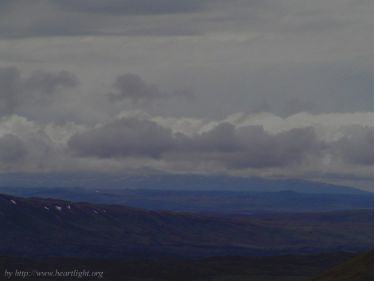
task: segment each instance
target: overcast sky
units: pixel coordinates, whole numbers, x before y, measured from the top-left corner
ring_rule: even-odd
[[[0,0],[0,172],[83,172],[92,171],[125,173],[129,171],[156,171],[179,173],[226,174],[245,176],[291,177],[341,183],[372,189],[373,166],[373,0],[232,0],[184,0]]]

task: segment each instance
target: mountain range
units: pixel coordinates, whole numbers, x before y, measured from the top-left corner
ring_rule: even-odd
[[[101,174],[66,174],[60,175],[4,174],[1,179],[0,192],[25,197],[33,197],[54,198],[79,202],[87,202],[105,204],[116,204],[159,211],[163,210],[185,212],[214,213],[227,214],[249,214],[273,212],[314,212],[356,209],[373,209],[373,193],[350,187],[292,179],[277,180],[273,179],[242,177],[190,175],[154,174],[148,176],[126,175],[113,177]]]
[[[155,172],[148,174],[133,174],[75,173],[1,173],[0,188],[17,188],[21,187],[44,188],[68,187],[79,188],[102,189],[141,189],[192,191],[229,191],[262,192],[293,191],[302,193],[349,194],[362,194],[367,192],[352,187],[326,183],[315,181],[310,181],[298,179],[278,178],[244,177],[221,175],[174,174],[168,174]]]

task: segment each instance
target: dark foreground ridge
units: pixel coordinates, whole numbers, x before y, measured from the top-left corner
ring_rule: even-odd
[[[346,262],[335,267],[325,272],[318,278],[312,281],[374,281],[374,252],[370,251],[355,257]]]
[[[0,195],[0,255],[4,256],[107,257],[136,257],[169,256],[192,257],[223,256],[233,255],[254,256],[346,251],[360,251],[373,247],[373,210],[355,210],[320,213],[276,214],[245,216],[220,216],[183,213],[147,211],[123,206],[83,203],[75,203],[61,200],[33,198],[22,198],[5,195]]]
[[[23,279],[32,281],[37,280],[77,280],[96,281],[101,280],[106,281],[110,280],[141,281],[245,281],[309,281],[328,269],[351,259],[356,254],[340,252],[341,253],[332,253],[309,255],[292,255],[269,257],[216,257],[196,259],[176,258],[170,259],[166,258],[150,259],[130,259],[126,260],[120,259],[64,258],[12,258],[0,257],[0,274],[7,272],[8,276],[18,270],[22,270],[26,275],[26,272],[41,272],[55,274],[56,270],[60,274],[76,270],[77,273],[85,271],[91,274],[100,273],[102,278],[92,277],[78,278],[78,276],[69,278],[45,278],[30,277]],[[356,279],[337,279],[343,281],[360,281]],[[16,278],[10,278],[7,280],[21,280]],[[326,279],[331,281],[335,279]]]

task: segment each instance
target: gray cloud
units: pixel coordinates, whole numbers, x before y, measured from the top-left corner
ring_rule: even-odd
[[[134,101],[146,100],[151,99],[160,98],[162,95],[157,85],[152,84],[148,84],[138,75],[129,73],[118,77],[115,82],[114,86],[116,90],[114,93],[109,93],[109,98],[114,101],[128,98]]]
[[[213,163],[231,170],[281,168],[312,163],[320,163],[325,156],[333,157],[334,163],[344,162],[352,165],[373,165],[372,148],[373,139],[371,129],[363,129],[360,134],[347,134],[338,140],[333,142],[319,140],[313,127],[296,128],[274,134],[267,132],[262,126],[256,125],[236,127],[231,124],[223,122],[207,131],[189,136],[181,132],[175,133],[151,120],[141,120],[133,117],[120,119],[113,122],[74,136],[70,140],[68,144],[69,150],[81,157],[91,157],[103,159],[118,158],[146,158],[163,160],[171,163],[183,161],[189,163],[193,167],[199,163]]]
[[[25,78],[21,77],[19,70],[13,67],[4,67],[0,69],[0,114],[10,114],[15,112],[19,106],[27,104],[29,105],[35,103],[42,103],[50,98],[56,93],[67,88],[71,88],[77,86],[78,80],[74,75],[66,71],[63,71],[54,73],[50,73],[39,71],[32,72],[30,76]]]
[[[151,84],[146,82],[139,75],[131,73],[118,76],[114,84],[115,91],[108,94],[109,99],[114,102],[119,100],[128,99],[134,102],[144,102],[156,99],[170,98],[171,97],[185,96],[185,97],[193,95],[192,91],[188,89],[182,90],[177,90],[173,92],[169,92],[161,91],[159,87],[155,84]]]
[[[11,164],[15,164],[24,159],[28,152],[26,147],[23,141],[18,137],[14,135],[9,134],[1,137],[0,138],[0,163]]]
[[[351,132],[343,137],[338,141],[331,146],[334,151],[340,158],[349,163],[361,165],[373,165],[374,161],[373,154],[374,156],[374,133],[373,128],[353,128]]]
[[[352,183],[358,178],[369,179],[372,175],[373,159],[372,154],[373,128],[367,119],[372,114],[345,114],[317,115],[301,114],[283,119],[276,116],[265,115],[263,120],[254,115],[235,114],[222,121],[213,122],[184,118],[166,118],[144,114],[127,114],[123,117],[106,123],[89,126],[71,123],[59,124],[52,123],[43,125],[16,115],[7,116],[0,119],[0,168],[4,171],[89,171],[114,172],[133,169],[145,172],[145,168],[168,172],[205,173],[225,173],[237,175],[264,175],[298,177],[331,181],[335,179]]]
[[[277,167],[287,167],[292,165],[301,164],[309,159],[310,156],[318,156],[323,152],[324,146],[323,142],[318,141],[313,128],[299,128],[276,134],[271,134],[265,131],[262,126],[248,126],[236,128],[232,125],[227,123],[222,123],[209,131],[201,134],[192,138],[188,138],[184,137],[184,141],[180,145],[178,150],[171,152],[172,158],[179,159],[192,159],[193,161],[215,161],[222,164],[226,167],[232,169],[243,169],[250,168],[257,169]]]
[[[20,75],[17,69],[13,68],[0,68],[0,113],[6,113],[4,114],[13,113],[18,104],[18,96],[20,85],[19,80],[20,82]]]
[[[264,131],[263,127],[247,127],[238,129],[238,138],[242,147],[237,152],[238,157],[232,160],[232,164],[236,167],[252,167],[256,168],[275,167],[282,167],[304,163],[310,157],[316,157],[322,154],[324,146],[324,144],[317,139],[315,132],[313,128],[302,128],[294,129],[274,135],[271,135]]]
[[[0,47],[0,57],[24,62],[33,59],[60,67],[75,68],[91,81],[93,89],[123,70],[138,72],[158,84],[169,86],[184,83],[200,93],[197,102],[180,103],[176,101],[158,104],[152,113],[217,118],[239,111],[268,111],[284,116],[299,112],[339,112],[372,111],[372,74],[372,56],[372,3],[368,0],[344,0],[314,1],[308,5],[300,1],[292,0],[279,1],[235,0],[230,2],[221,0],[184,1],[161,0],[121,1],[114,0],[104,1],[15,0],[0,2],[0,38],[9,44]],[[24,45],[13,49],[13,41],[9,37],[27,38]],[[164,92],[156,86],[157,91],[147,97],[155,97]],[[121,90],[115,89],[113,96],[121,97]],[[148,93],[150,84],[142,80]],[[55,40],[49,40],[44,37],[53,36]],[[172,35],[176,37],[157,38]]]
[[[271,64],[252,69],[244,70],[233,76],[227,90],[228,92],[242,84],[241,92],[236,94],[236,99],[226,105],[227,114],[241,108],[244,111],[248,110],[252,112],[260,111],[267,112],[272,112],[280,116],[288,116],[300,112],[311,112],[315,113],[373,111],[373,97],[372,82],[373,78],[372,66],[361,59],[348,61],[346,57],[337,61],[319,62]],[[215,102],[223,104],[228,97],[227,92],[217,96]],[[224,74],[219,73],[220,77],[224,79]]]

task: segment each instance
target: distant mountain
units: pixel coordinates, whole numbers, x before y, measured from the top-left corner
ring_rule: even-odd
[[[373,251],[359,255],[355,257],[350,260],[331,269],[325,272],[318,278],[312,281],[374,281],[374,255]]]
[[[148,175],[119,174],[81,173],[68,174],[64,173],[48,174],[35,173],[37,174],[4,173],[0,175],[0,187],[37,187],[75,187],[99,189],[145,189],[168,190],[176,190],[195,191],[208,190],[260,192],[294,191],[304,193],[327,193],[334,194],[338,193],[353,194],[362,194],[366,192],[355,188],[330,184],[294,179],[271,179],[252,177],[235,177],[231,176],[199,175],[152,174]]]
[[[373,194],[364,192],[362,193],[345,194],[337,193],[305,193],[290,191],[264,192],[218,191],[162,190],[118,189],[113,189],[107,188],[103,189],[81,188],[13,188],[0,188],[0,191],[18,196],[33,197],[56,198],[78,202],[86,202],[110,204],[118,204],[151,210],[162,210],[192,212],[207,213],[236,214],[250,214],[270,212],[313,212],[352,209],[373,209]]]
[[[373,213],[369,210],[364,210],[318,213],[284,214],[274,214],[250,216],[221,216],[149,211],[122,206],[84,203],[75,203],[55,199],[23,198],[0,195],[0,255],[11,256],[85,256],[96,257],[193,256],[248,255],[270,255],[290,253],[309,253],[348,250],[358,251],[372,247],[373,229]]]

